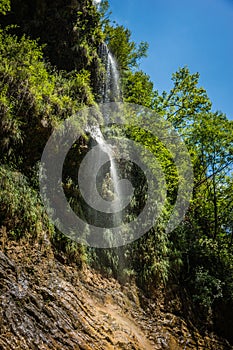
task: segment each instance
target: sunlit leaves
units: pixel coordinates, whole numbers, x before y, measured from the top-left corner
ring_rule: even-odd
[[[147,55],[148,44],[146,42],[142,42],[138,45],[133,41],[131,39],[131,31],[123,26],[116,25],[118,26],[113,26],[107,25],[105,29],[106,41],[110,50],[115,57],[118,63],[120,70],[128,70],[129,68],[133,68],[138,66],[139,60]]]
[[[0,0],[0,14],[1,14],[5,15],[9,10],[10,12],[10,0]]]

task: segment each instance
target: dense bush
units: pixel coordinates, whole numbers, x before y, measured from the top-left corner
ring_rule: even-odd
[[[24,236],[29,237],[34,237],[41,236],[45,232],[53,233],[53,228],[50,224],[40,199],[38,192],[29,186],[27,179],[19,171],[13,170],[4,166],[0,166],[0,216],[1,224],[6,227],[11,237],[18,239]]]
[[[0,30],[0,109],[1,113],[0,124],[0,145],[2,150],[1,159],[3,161],[21,162],[23,166],[32,166],[40,159],[43,148],[53,128],[62,120],[74,114],[84,105],[93,104],[94,100],[89,81],[90,75],[87,71],[73,72],[68,73],[52,71],[52,68],[44,63],[42,49],[37,42],[30,39],[24,36],[20,39],[4,30]]]

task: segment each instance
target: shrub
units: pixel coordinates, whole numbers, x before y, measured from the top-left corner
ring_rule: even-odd
[[[194,290],[193,297],[194,302],[195,302],[202,308],[207,311],[210,311],[212,307],[213,302],[218,298],[222,297],[222,284],[221,280],[211,275],[210,274],[208,270],[204,270],[204,268],[202,267],[197,267],[195,271],[195,275],[193,283]]]
[[[12,170],[6,167],[2,166],[0,168],[0,218],[3,225],[7,227],[8,230],[14,238],[18,239],[26,235],[26,236],[35,237],[40,234],[45,230],[46,230],[52,233],[53,229],[48,220],[41,203],[38,193],[28,185],[27,179],[20,172]]]

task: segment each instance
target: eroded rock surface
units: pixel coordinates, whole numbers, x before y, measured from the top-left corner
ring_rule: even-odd
[[[121,286],[115,279],[107,279],[87,267],[80,271],[76,267],[60,263],[53,255],[51,249],[14,243],[0,252],[0,349],[6,350],[11,349],[27,350],[37,349],[41,350],[52,349],[81,349],[85,350],[102,349],[125,349],[144,350],[169,349],[173,350],[186,349],[232,349],[230,345],[213,337],[202,336],[194,329],[190,330],[184,320],[170,313],[159,310],[158,305],[147,300],[149,306],[146,310],[141,307],[142,296],[134,285]]]

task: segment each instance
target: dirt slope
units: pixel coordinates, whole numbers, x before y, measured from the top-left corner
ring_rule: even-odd
[[[49,247],[34,246],[12,243],[0,251],[0,349],[6,350],[11,349],[27,350],[37,349],[41,350],[50,349],[81,349],[85,350],[102,349],[132,349],[136,350],[167,349],[175,350],[182,349],[232,349],[228,344],[209,337],[202,337],[194,329],[190,330],[182,319],[159,308],[154,302],[147,300],[148,307],[144,311],[140,305],[143,297],[134,285],[121,286],[115,279],[107,279],[87,267],[80,271],[75,267],[64,264],[55,259]]]

